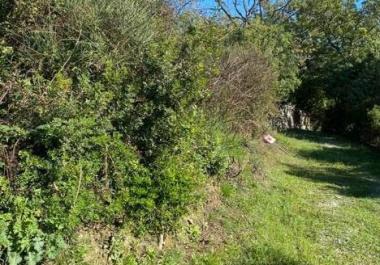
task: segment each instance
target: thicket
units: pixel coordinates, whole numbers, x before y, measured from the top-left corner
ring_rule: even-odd
[[[203,198],[203,185],[212,177],[223,175],[230,163],[231,133],[239,133],[249,137],[268,129],[268,120],[275,116],[279,103],[292,102],[305,111],[324,129],[357,136],[378,146],[380,134],[379,117],[379,6],[377,1],[366,1],[360,8],[352,1],[329,0],[317,1],[254,1],[249,9],[242,4],[237,4],[235,12],[227,11],[223,1],[216,1],[222,12],[215,17],[200,15],[167,1],[155,0],[3,0],[0,6],[0,258],[10,264],[37,264],[47,259],[53,259],[70,241],[70,236],[80,228],[103,224],[114,228],[127,227],[136,234],[148,233],[161,236],[175,231],[181,218]]]
[[[377,132],[371,124],[371,110],[380,103],[380,70],[379,66],[380,50],[379,42],[380,30],[380,8],[379,1],[356,1],[324,0],[322,1],[302,1],[294,4],[293,9],[298,9],[296,19],[288,21],[289,29],[293,31],[300,48],[301,68],[300,78],[302,82],[292,98],[297,106],[308,113],[314,121],[316,127],[326,131],[342,134],[375,145]]]
[[[379,60],[380,56],[380,3],[376,0],[359,1],[355,0],[327,0],[315,1],[311,0],[259,1],[248,2],[241,0],[231,1],[217,1],[217,6],[231,24],[237,24],[249,31],[250,27],[254,29],[253,40],[256,45],[263,35],[274,52],[281,51],[268,60],[278,66],[277,70],[281,81],[285,83],[282,99],[283,103],[292,103],[311,118],[314,128],[341,134],[378,146],[378,132],[373,121],[376,110],[375,106],[380,104]],[[266,31],[258,25],[271,25]],[[267,34],[257,34],[258,30]],[[282,40],[277,42],[272,40]]]
[[[290,51],[279,47],[279,42],[291,47],[291,36],[283,27],[267,24],[258,20],[255,25],[245,28],[235,25],[229,25],[191,13],[177,14],[166,1],[106,0],[10,0],[1,2],[0,25],[0,220],[0,258],[10,264],[37,264],[47,259],[54,259],[70,241],[70,236],[82,227],[91,227],[97,224],[128,228],[136,234],[164,235],[175,231],[179,221],[203,196],[203,186],[209,177],[223,174],[229,165],[231,144],[229,132],[244,132],[249,136],[266,126],[267,120],[275,111],[275,104],[293,90],[298,81],[296,59]]]
[[[147,232],[157,234],[168,233],[175,229],[177,221],[201,195],[198,189],[208,176],[220,173],[227,165],[226,156],[217,149],[223,140],[214,131],[206,128],[206,121],[198,104],[207,94],[206,84],[214,65],[207,64],[207,51],[191,28],[186,28],[181,32],[170,24],[170,17],[165,17],[165,6],[157,1],[102,1],[82,0],[30,1],[7,1],[1,15],[1,50],[0,167],[0,258],[10,264],[35,264],[57,255],[77,227],[101,223],[117,226],[130,225],[137,234]]]
[[[210,96],[207,100],[206,110],[213,116],[215,115],[225,123],[229,129],[240,134],[250,136],[261,133],[266,130],[270,129],[269,120],[276,117],[279,104],[288,100],[291,93],[296,89],[300,82],[298,74],[298,57],[292,50],[295,44],[293,35],[281,25],[270,24],[256,18],[250,24],[243,27],[232,24],[221,28],[226,32],[219,56],[218,73],[212,80],[210,87]]]

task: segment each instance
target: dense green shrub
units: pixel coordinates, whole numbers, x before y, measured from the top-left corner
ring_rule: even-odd
[[[379,69],[380,48],[379,35],[380,29],[378,21],[379,17],[379,8],[378,1],[365,1],[360,5],[356,5],[354,1],[324,0],[319,2],[313,1],[305,1],[295,2],[295,9],[299,9],[296,20],[290,20],[289,26],[294,33],[299,44],[302,61],[301,76],[302,82],[299,88],[295,91],[293,99],[297,107],[305,111],[318,123],[319,127],[323,130],[341,134],[371,143],[371,128],[367,113],[375,104],[379,104],[380,87],[379,82]]]
[[[159,1],[144,2],[129,0],[95,1],[91,0],[71,1],[26,1],[16,1],[6,15],[1,14],[0,79],[0,178],[0,257],[10,264],[30,263],[35,264],[46,258],[53,258],[64,245],[70,235],[81,226],[101,223],[115,226],[128,225],[136,232],[166,233],[173,231],[179,219],[202,195],[199,189],[207,175],[217,174],[226,169],[228,158],[217,151],[223,143],[208,130],[202,112],[198,105],[207,94],[207,81],[213,73],[209,50],[201,42],[189,25],[178,29],[158,16],[161,9]]]
[[[276,103],[285,99],[298,83],[297,74],[297,58],[291,51],[293,43],[292,35],[286,32],[284,27],[257,20],[245,28],[226,25],[218,21],[186,13],[176,17],[165,1],[155,0],[18,0],[1,2],[0,23],[0,250],[0,258],[11,264],[36,264],[48,258],[54,258],[69,240],[70,236],[82,227],[100,224],[112,227],[128,226],[135,233],[167,234],[174,231],[182,216],[203,196],[201,188],[207,177],[223,174],[227,168],[238,138],[229,137],[224,124],[233,118],[233,128],[243,128],[248,131],[258,131],[272,113]],[[216,111],[221,106],[229,108],[227,117]],[[235,97],[239,104],[225,104]],[[236,78],[225,78],[231,72]]]

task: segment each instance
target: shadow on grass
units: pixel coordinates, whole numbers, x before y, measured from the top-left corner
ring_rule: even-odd
[[[360,145],[353,144],[351,145],[341,139],[338,139],[332,136],[324,136],[315,132],[293,131],[285,133],[290,137],[309,141],[320,144],[320,149],[300,150],[296,154],[301,158],[310,159],[324,164],[321,166],[315,166],[311,163],[305,166],[300,166],[292,164],[285,164],[288,168],[287,173],[293,175],[311,180],[312,181],[330,183],[330,187],[339,193],[346,196],[361,197],[380,197],[380,153]],[[343,164],[343,167],[336,164],[338,163]]]
[[[302,265],[307,265],[308,263],[301,261],[296,260],[286,255],[280,251],[273,248],[269,246],[262,246],[260,247],[254,247],[245,249],[243,252],[237,255],[236,259],[228,264],[239,265]]]

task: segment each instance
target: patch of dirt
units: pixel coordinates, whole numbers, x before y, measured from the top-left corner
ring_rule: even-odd
[[[217,249],[223,246],[223,245],[226,241],[226,237],[224,229],[221,223],[217,222],[205,222],[202,227],[202,233],[201,238],[198,243],[200,243],[202,248],[207,249]]]
[[[112,238],[113,233],[113,229],[109,227],[103,226],[95,226],[90,228],[83,228],[78,231],[77,236],[77,240],[79,244],[85,244],[87,249],[86,253],[84,257],[84,264],[90,264],[105,265],[109,264],[108,259],[108,250],[110,246]]]
[[[131,232],[125,229],[118,232],[116,228],[103,226],[101,227],[93,226],[88,228],[83,228],[78,231],[76,235],[76,244],[80,246],[85,246],[86,251],[83,258],[84,265],[85,264],[108,265],[113,264],[112,259],[131,253],[139,257],[144,257],[149,250],[158,248],[157,240],[154,236],[138,237],[140,238],[135,237]]]
[[[204,208],[204,213],[209,213],[218,208],[219,208],[222,203],[220,195],[220,190],[218,186],[212,184],[208,184],[206,188],[207,198]]]
[[[212,183],[209,183],[206,188],[207,199],[202,207],[195,209],[185,218],[183,220],[180,231],[175,235],[167,237],[165,241],[165,246],[164,250],[177,249],[182,249],[185,255],[184,260],[191,260],[191,257],[196,253],[206,252],[209,250],[214,250],[222,248],[224,246],[226,239],[226,234],[221,222],[211,217],[215,211],[221,207],[223,203],[220,194],[220,190],[218,186]]]
[[[222,203],[219,187],[213,185],[209,185],[207,189],[209,195],[204,208],[203,213],[203,221],[201,225],[202,230],[200,242],[203,248],[217,248],[224,243],[225,236],[225,232],[220,222],[210,220],[210,215],[217,209],[221,207]]]
[[[340,196],[337,195],[332,198],[324,201],[321,201],[318,205],[318,207],[326,209],[334,209],[340,207],[344,202],[343,198]]]
[[[332,200],[328,201],[322,202],[318,204],[319,207],[329,209],[333,209],[338,207],[342,204],[338,201],[334,200]]]

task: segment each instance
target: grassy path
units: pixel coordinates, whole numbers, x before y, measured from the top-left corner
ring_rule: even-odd
[[[226,183],[222,185],[222,192],[225,204],[214,216],[214,221],[221,221],[235,244],[218,252],[196,264],[237,264],[241,265],[266,264],[319,264],[356,264],[380,264],[380,154],[358,145],[352,145],[342,140],[312,133],[293,132],[278,136],[280,144],[288,151],[284,152],[273,146],[264,152],[266,175],[260,181],[254,180],[244,187]]]
[[[280,153],[275,156],[275,165],[268,171],[274,184],[273,193],[267,200],[278,199],[279,203],[276,207],[279,220],[272,222],[276,232],[282,228],[284,233],[279,232],[281,239],[275,234],[273,240],[279,242],[279,248],[290,251],[290,255],[311,264],[380,264],[380,157],[378,153],[374,153],[363,147],[349,144],[330,137],[322,137],[316,134],[292,133],[279,139],[290,151],[292,155]],[[267,210],[268,217],[276,216]]]

